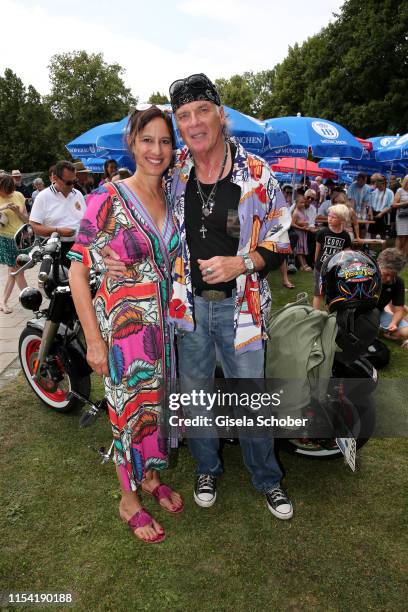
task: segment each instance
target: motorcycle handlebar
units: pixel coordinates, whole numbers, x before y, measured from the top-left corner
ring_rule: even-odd
[[[52,267],[53,261],[53,257],[49,254],[45,254],[41,263],[40,270],[38,276],[39,281],[44,282],[48,280],[50,272]]]
[[[40,260],[41,254],[40,250],[38,249],[31,251],[30,255],[26,255],[22,254],[17,257],[25,258],[28,257],[29,259],[22,266],[22,260],[18,262],[21,267],[16,271],[9,274],[12,276],[16,276],[28,269],[33,268],[38,262]]]

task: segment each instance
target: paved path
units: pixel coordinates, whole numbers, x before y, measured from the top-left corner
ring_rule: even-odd
[[[33,313],[22,308],[18,300],[19,290],[16,284],[8,304],[14,311],[10,314],[5,314],[0,310],[0,389],[8,381],[15,376],[19,370],[18,349],[18,340],[27,320],[33,317]],[[32,269],[25,272],[25,275],[28,286],[37,287],[37,278],[39,267],[38,265]],[[7,276],[7,270],[6,266],[0,265],[0,290],[2,293]]]

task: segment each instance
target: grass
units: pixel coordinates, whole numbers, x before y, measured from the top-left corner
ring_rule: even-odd
[[[209,610],[335,611],[352,609],[401,611],[406,609],[407,593],[406,503],[408,455],[406,439],[372,439],[359,453],[360,470],[354,474],[340,461],[312,461],[285,454],[281,456],[286,472],[285,484],[295,505],[295,518],[288,523],[276,520],[267,510],[263,499],[252,487],[238,447],[224,448],[225,476],[220,480],[217,504],[209,510],[199,509],[192,500],[193,463],[185,447],[180,448],[177,466],[166,473],[166,481],[184,495],[186,508],[182,515],[172,516],[158,509],[150,497],[145,504],[166,527],[167,541],[152,547],[135,541],[117,518],[118,489],[112,465],[101,466],[94,448],[109,444],[110,429],[106,419],[100,419],[92,429],[79,430],[77,414],[61,415],[46,410],[30,391],[21,376],[2,391],[0,401],[2,519],[1,524],[0,591],[73,591],[77,610]],[[280,289],[279,274],[273,274],[274,308],[282,306],[300,290],[311,290],[312,275],[300,272],[294,277],[295,291]],[[392,361],[384,376],[407,376],[406,355],[391,343]]]

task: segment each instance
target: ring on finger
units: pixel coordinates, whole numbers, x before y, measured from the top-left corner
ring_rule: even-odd
[[[207,267],[209,268],[206,268],[206,273],[207,275],[211,275],[213,272],[212,268],[211,267]]]

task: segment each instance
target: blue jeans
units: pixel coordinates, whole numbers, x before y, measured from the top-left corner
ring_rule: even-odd
[[[264,378],[264,350],[250,351],[240,354],[236,353],[234,346],[234,297],[228,298],[220,302],[210,302],[198,296],[194,296],[196,329],[192,332],[182,332],[177,338],[181,392],[188,393],[197,386],[198,379],[202,390],[212,389],[217,356],[220,360],[226,378]],[[274,450],[274,440],[270,438],[242,437],[240,443],[244,461],[256,489],[262,492],[280,483],[282,472],[277,462]],[[196,474],[210,474],[218,477],[222,472],[222,466],[219,455],[219,438],[188,438],[189,450],[197,463]],[[209,414],[203,408],[202,413]]]

